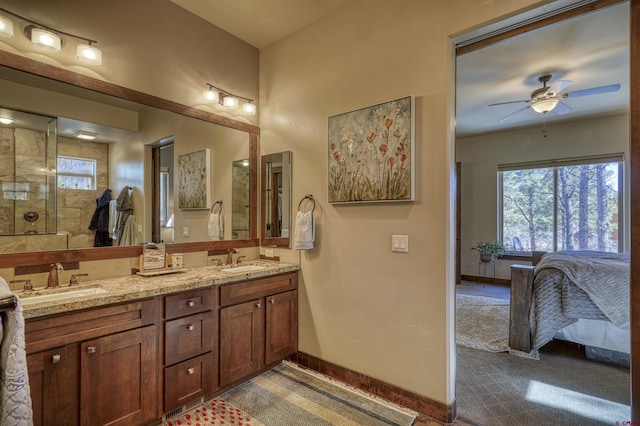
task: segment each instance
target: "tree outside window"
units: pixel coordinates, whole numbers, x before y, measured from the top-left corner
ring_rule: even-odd
[[[621,224],[619,220],[619,212],[621,208],[621,195],[622,161],[594,162],[555,167],[528,168],[524,166],[520,169],[501,171],[501,224],[502,240],[509,251],[593,250],[611,252],[618,252],[623,247],[620,238]]]

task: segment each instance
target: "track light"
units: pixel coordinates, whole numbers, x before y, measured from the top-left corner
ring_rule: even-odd
[[[97,41],[52,28],[0,7],[0,11],[17,18],[28,23],[24,28],[24,34],[33,44],[39,47],[56,52],[60,52],[64,44],[62,37],[63,35],[83,41],[83,43],[78,44],[76,48],[76,55],[77,59],[90,64],[97,65],[102,65],[102,54],[101,50],[92,45]],[[10,37],[14,35],[14,21],[0,14],[0,35]]]
[[[254,103],[250,102],[246,102],[242,104],[242,110],[245,114],[250,115],[255,115],[256,113],[256,106]]]
[[[242,112],[248,115],[256,115],[256,106],[251,99],[235,95],[210,84],[211,83],[206,83],[207,87],[203,92],[204,100],[210,103],[218,102],[224,107],[230,109],[236,109],[240,107],[240,99],[244,100],[241,109]]]
[[[91,41],[87,44],[78,44],[76,50],[76,55],[77,59],[91,64],[98,65],[102,65],[102,54],[101,50],[91,45]]]
[[[14,35],[14,24],[12,20],[10,18],[0,15],[0,35],[7,37],[13,37]]]
[[[62,38],[57,33],[41,28],[37,27],[34,25],[27,25],[24,30],[25,34],[31,41],[33,45],[57,52],[61,51],[62,45]]]

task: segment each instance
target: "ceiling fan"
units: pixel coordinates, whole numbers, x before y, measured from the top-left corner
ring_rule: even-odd
[[[494,106],[519,103],[528,103],[530,104],[507,115],[499,120],[501,122],[524,110],[530,108],[539,113],[545,114],[552,110],[559,115],[566,114],[574,109],[561,101],[562,99],[569,98],[614,92],[620,90],[620,84],[615,84],[590,88],[571,92],[561,93],[573,82],[568,80],[558,80],[549,86],[546,85],[551,79],[551,74],[544,74],[537,79],[544,86],[531,92],[530,99],[511,101],[490,104],[487,106]]]

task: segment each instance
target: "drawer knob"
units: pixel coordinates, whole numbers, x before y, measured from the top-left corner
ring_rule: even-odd
[[[193,375],[195,373],[195,369],[192,367],[191,367],[187,369],[187,371],[189,375]]]
[[[186,303],[187,307],[193,307],[195,306],[195,302],[191,300],[188,300]]]
[[[61,355],[59,354],[54,354],[52,357],[52,363],[55,364],[61,361]]]
[[[261,303],[256,303],[255,307],[256,305],[256,308],[261,308]]]
[[[195,328],[193,324],[189,324],[187,327],[188,332],[189,331],[193,331]]]
[[[91,354],[96,353],[97,349],[97,347],[95,346],[91,346],[87,347],[87,352]]]
[[[275,303],[275,301],[272,297],[272,299],[270,299],[270,303],[273,304]]]

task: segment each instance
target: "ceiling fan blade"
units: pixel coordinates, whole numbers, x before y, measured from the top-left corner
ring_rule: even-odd
[[[557,80],[551,85],[545,93],[545,95],[555,96],[557,95],[565,89],[571,84],[572,84],[572,81],[566,80]]]
[[[564,98],[571,98],[575,97],[606,93],[615,92],[621,88],[620,84],[612,84],[614,85],[601,86],[588,89],[579,90],[567,93],[562,96]]]
[[[561,102],[559,102],[553,110],[556,114],[561,115],[563,115],[572,111],[574,109],[569,106],[568,105]]]
[[[501,118],[499,121],[500,122],[504,121],[508,119],[514,115],[520,112],[529,108],[530,108],[530,106],[526,106],[524,107],[519,109]]]
[[[530,102],[530,100],[517,100],[515,101],[511,101],[496,103],[489,104],[488,106],[494,106],[511,104],[518,103],[523,103]]]

